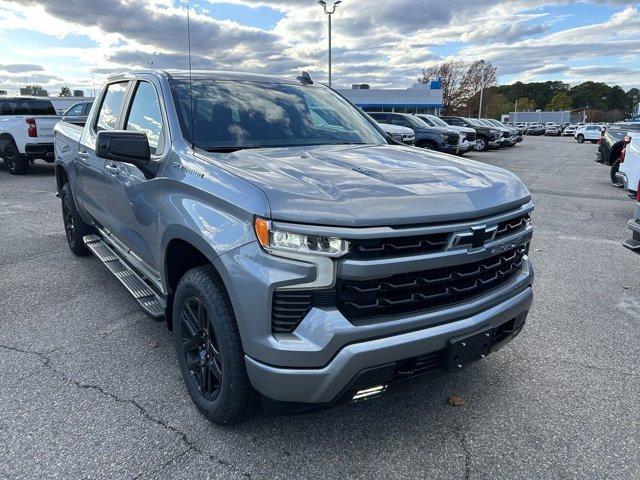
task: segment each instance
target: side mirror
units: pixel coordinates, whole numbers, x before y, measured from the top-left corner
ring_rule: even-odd
[[[95,152],[97,157],[131,164],[143,170],[150,161],[150,148],[146,134],[141,132],[113,130],[114,131],[100,131],[97,135],[96,148]]]

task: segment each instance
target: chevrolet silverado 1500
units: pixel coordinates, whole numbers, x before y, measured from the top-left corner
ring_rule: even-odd
[[[370,118],[327,87],[313,83],[307,74],[291,79],[232,73],[194,72],[191,80],[187,72],[141,71],[111,76],[98,96],[84,128],[61,121],[55,128],[56,175],[68,245],[75,255],[94,253],[128,290],[147,314],[172,328],[179,366],[194,403],[209,420],[223,424],[239,421],[257,397],[267,410],[298,411],[375,398],[433,370],[458,370],[503,346],[521,331],[531,304],[533,273],[528,254],[532,231],[529,219],[533,207],[529,192],[516,176],[501,168],[395,143]]]

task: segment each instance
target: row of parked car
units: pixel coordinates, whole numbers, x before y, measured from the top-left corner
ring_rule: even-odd
[[[499,122],[493,119],[476,119],[454,116],[444,116],[440,117],[433,115],[384,112],[367,112],[371,117],[378,122],[381,128],[395,140],[402,143],[446,153],[462,155],[469,151],[485,151],[491,148],[497,148],[505,146],[512,147],[523,140],[523,130]]]
[[[610,178],[614,186],[621,188],[632,198],[636,200],[637,204],[634,217],[628,222],[628,226],[633,232],[632,237],[624,243],[624,246],[640,254],[640,122],[621,122],[601,129],[595,161],[609,167]]]

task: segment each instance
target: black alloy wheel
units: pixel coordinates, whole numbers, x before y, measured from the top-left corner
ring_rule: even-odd
[[[69,245],[73,245],[75,242],[75,230],[73,220],[73,216],[72,209],[68,195],[63,195],[61,201],[62,205],[63,225],[64,223],[65,234]]]
[[[193,383],[203,397],[210,401],[216,399],[220,392],[223,377],[222,368],[222,361],[217,340],[209,317],[209,313],[201,300],[196,297],[190,297],[183,304],[181,311],[181,324],[182,354]]]

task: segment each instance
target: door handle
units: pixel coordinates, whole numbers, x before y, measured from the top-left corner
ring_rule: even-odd
[[[109,163],[105,165],[105,169],[110,173],[113,175],[117,175],[120,171],[119,167],[115,164],[111,163]]]
[[[80,160],[84,160],[89,158],[89,154],[85,151],[79,151],[76,156],[77,159]]]

